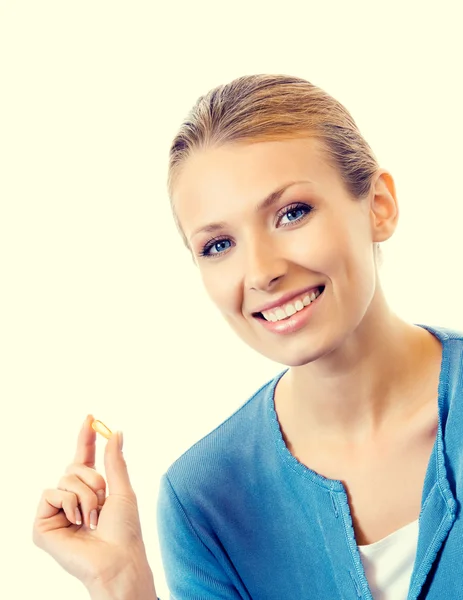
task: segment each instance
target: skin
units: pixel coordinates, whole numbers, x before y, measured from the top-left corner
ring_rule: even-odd
[[[326,477],[342,480],[347,490],[358,544],[372,543],[418,518],[425,472],[435,439],[437,422],[437,392],[442,352],[441,344],[432,334],[399,318],[389,309],[379,280],[374,245],[390,238],[398,223],[398,206],[393,178],[385,169],[376,170],[368,195],[362,199],[353,199],[344,187],[336,169],[328,161],[322,143],[312,138],[254,143],[235,143],[195,151],[185,162],[174,184],[173,206],[209,296],[240,339],[263,355],[290,368],[280,381],[275,392],[275,407],[286,446],[300,462]],[[279,335],[265,329],[252,313],[285,294],[313,285],[325,285],[324,293],[310,321],[296,333]],[[305,182],[290,186],[275,204],[256,212],[256,206],[272,191],[291,181]],[[295,203],[312,206],[312,210],[300,209],[283,217],[282,210]],[[220,238],[208,256],[201,256],[202,248],[213,238]],[[203,230],[205,226],[218,222],[222,225],[213,232]],[[375,502],[370,501],[375,490]]]

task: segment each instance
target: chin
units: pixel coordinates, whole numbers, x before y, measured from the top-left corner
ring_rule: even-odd
[[[310,354],[306,353],[302,354],[290,356],[281,356],[277,358],[273,358],[273,360],[282,364],[288,367],[300,367],[311,363],[317,360],[322,355],[312,353]]]
[[[342,342],[343,336],[334,334],[331,327],[327,330],[318,328],[304,335],[286,336],[282,336],[280,341],[277,336],[273,341],[265,340],[259,336],[253,335],[248,331],[234,327],[235,331],[244,343],[263,356],[274,362],[278,363],[287,367],[300,367],[311,363],[327,355],[337,348]]]
[[[332,337],[329,332],[318,331],[318,335],[307,336],[305,339],[291,340],[296,343],[279,345],[275,344],[264,346],[254,347],[258,352],[273,361],[289,367],[298,367],[310,364],[334,351],[342,342],[342,338],[336,336]]]
[[[291,350],[287,348],[285,349],[277,349],[273,352],[268,348],[254,348],[259,353],[272,361],[287,367],[300,367],[311,363],[328,353],[321,350],[322,349],[312,350],[310,353],[307,348],[296,350],[298,349]]]

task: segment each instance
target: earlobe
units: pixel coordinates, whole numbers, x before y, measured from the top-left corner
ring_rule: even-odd
[[[381,242],[390,238],[396,229],[399,213],[394,181],[391,174],[387,171],[382,169],[378,171],[372,184],[370,210],[372,230],[372,240],[375,242]]]

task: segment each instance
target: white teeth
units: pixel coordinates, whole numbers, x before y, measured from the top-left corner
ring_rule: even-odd
[[[291,316],[297,312],[296,308],[292,304],[288,304],[287,306],[286,304],[285,310],[286,314],[288,317]]]
[[[278,308],[277,310],[276,308],[275,314],[277,318],[277,320],[280,320],[286,318],[287,315],[286,314],[284,310],[280,308]]]
[[[270,311],[271,310],[262,312],[262,314],[267,321],[276,322],[287,318],[295,314],[307,306],[320,295],[319,289],[301,298],[297,299],[294,303],[288,303],[283,307],[279,307]]]

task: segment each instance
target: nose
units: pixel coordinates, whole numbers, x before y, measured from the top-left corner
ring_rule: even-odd
[[[287,273],[287,262],[275,247],[259,238],[260,239],[246,245],[246,257],[245,285],[247,289],[261,291],[270,291],[276,286]]]

